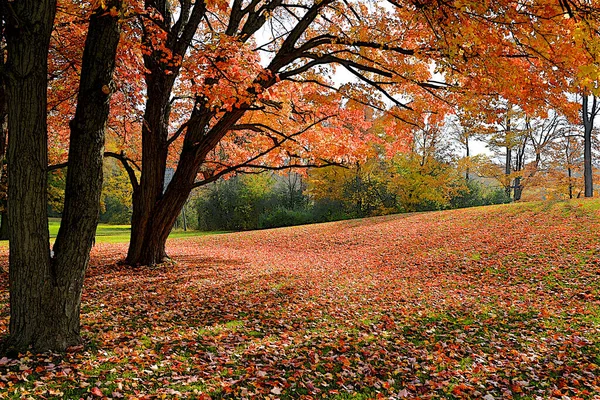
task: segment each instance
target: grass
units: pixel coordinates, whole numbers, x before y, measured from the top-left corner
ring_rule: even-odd
[[[130,225],[122,225],[102,224],[102,223],[98,225],[96,232],[96,243],[125,243],[129,242],[131,229]],[[177,230],[173,230],[169,236],[170,239],[179,238],[185,238],[202,236],[223,233],[219,231],[215,232],[206,232],[190,230],[186,231],[178,229]],[[60,225],[60,218],[49,218],[49,230],[51,241],[52,241],[56,238]],[[0,247],[7,247],[8,241],[4,240],[0,240]]]

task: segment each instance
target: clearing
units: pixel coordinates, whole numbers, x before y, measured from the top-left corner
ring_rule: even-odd
[[[222,398],[322,398],[345,399],[386,398],[567,398],[593,398],[600,395],[600,201],[579,201],[551,203],[532,203],[365,219],[280,229],[176,239],[169,241],[169,253],[178,263],[157,268],[127,268],[116,263],[125,256],[126,243],[97,243],[83,293],[82,318],[86,350],[63,355],[23,356],[18,360],[0,358],[0,398],[121,398]],[[0,334],[6,334],[8,319],[7,273],[0,274]],[[6,269],[6,249],[2,249],[2,266]]]

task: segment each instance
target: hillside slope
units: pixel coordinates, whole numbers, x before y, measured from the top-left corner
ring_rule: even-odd
[[[130,268],[117,265],[127,247],[123,244],[100,244],[95,247],[84,291],[83,322],[88,347],[84,352],[12,360],[0,358],[0,396],[19,398],[23,390],[48,397],[58,392],[67,398],[94,396],[150,398],[156,397],[305,398],[537,398],[593,398],[600,395],[600,234],[600,201],[581,201],[552,203],[533,203],[385,217],[169,241],[169,254],[178,262],[157,268]],[[2,276],[0,330],[6,332],[8,311],[6,276]]]

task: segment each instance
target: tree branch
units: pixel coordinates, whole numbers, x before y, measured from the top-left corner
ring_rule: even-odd
[[[139,185],[132,165],[139,171],[141,171],[140,167],[132,160],[125,156],[124,152],[119,153],[109,152],[105,152],[103,157],[109,157],[114,158],[121,162],[123,166],[128,174],[131,184],[135,190]],[[57,164],[49,165],[47,168],[47,172],[49,172],[63,168],[68,167],[68,162],[65,162]]]

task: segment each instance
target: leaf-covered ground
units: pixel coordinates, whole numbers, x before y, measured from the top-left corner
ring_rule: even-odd
[[[130,268],[118,265],[127,245],[102,243],[95,247],[83,297],[82,315],[86,349],[62,355],[24,355],[18,359],[0,358],[0,398],[315,398],[351,399],[374,398],[544,398],[600,398],[600,201],[564,203],[538,203],[377,218],[307,226],[175,240],[169,242],[169,251],[178,263],[158,268]],[[3,273],[0,284],[0,332],[6,333],[8,318],[7,276]]]

